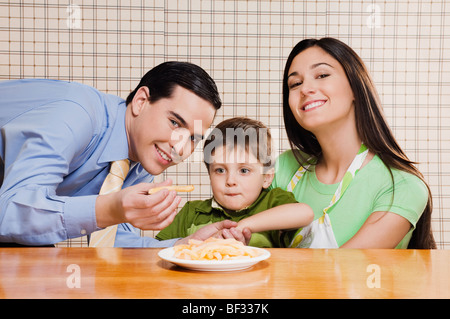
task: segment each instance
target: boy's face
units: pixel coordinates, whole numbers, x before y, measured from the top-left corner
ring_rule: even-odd
[[[148,99],[150,93],[147,87],[141,87],[137,92],[132,102],[127,106],[126,125],[129,148],[129,158],[134,161],[140,162],[146,171],[154,175],[160,174],[169,167],[179,163],[191,155],[195,147],[211,124],[215,115],[215,110],[212,104],[186,89],[180,86],[176,86],[171,98],[164,98],[152,103]]]
[[[263,174],[263,166],[252,153],[246,151],[240,147],[236,147],[232,150],[222,146],[215,149],[209,169],[212,191],[215,199],[223,208],[234,211],[246,208],[252,204],[258,197],[262,189],[270,186],[273,178],[273,173],[269,173]]]

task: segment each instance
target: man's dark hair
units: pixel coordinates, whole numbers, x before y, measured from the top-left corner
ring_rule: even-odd
[[[150,102],[153,103],[163,98],[170,98],[176,86],[178,85],[192,92],[198,96],[211,103],[216,110],[220,109],[222,103],[215,83],[208,73],[200,67],[194,64],[186,62],[179,62],[169,61],[161,64],[153,68],[144,75],[136,88],[128,96],[126,100],[127,105],[132,101],[137,91],[140,87],[145,86],[149,88],[150,96]]]

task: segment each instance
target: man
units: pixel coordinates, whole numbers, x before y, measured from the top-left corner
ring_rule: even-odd
[[[0,126],[1,130],[0,145],[0,170],[4,174],[0,194],[0,243],[5,246],[26,245],[37,246],[53,244],[67,239],[86,235],[114,224],[121,224],[117,231],[116,246],[172,246],[176,241],[161,243],[151,238],[143,238],[133,233],[133,226],[143,229],[161,229],[172,223],[180,198],[172,191],[163,190],[151,195],[146,194],[153,187],[172,184],[169,180],[159,184],[151,184],[153,177],[188,157],[213,120],[217,109],[221,108],[221,102],[215,83],[204,70],[193,64],[182,62],[167,62],[157,66],[148,72],[125,101],[119,97],[103,93],[91,87],[77,83],[48,80],[27,80],[7,81],[0,83]],[[131,164],[121,191],[98,196],[101,185],[109,172],[110,162],[128,158]],[[235,226],[230,224],[222,224],[211,227],[211,233],[222,228]],[[200,236],[210,236],[206,233]]]

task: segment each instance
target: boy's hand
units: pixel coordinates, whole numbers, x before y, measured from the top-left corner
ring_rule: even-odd
[[[247,228],[240,229],[240,228],[233,227],[228,229],[223,229],[221,233],[222,238],[226,239],[229,238],[233,238],[239,241],[240,241],[246,245],[248,245],[252,235],[251,231]]]
[[[205,240],[211,237],[222,238],[233,238],[244,243],[246,246],[249,241],[252,233],[247,230],[249,229],[243,229],[242,231],[236,228],[237,224],[236,222],[228,220],[223,220],[225,221],[218,222],[204,226],[195,233],[176,242],[176,245],[183,244],[187,244],[189,239]]]

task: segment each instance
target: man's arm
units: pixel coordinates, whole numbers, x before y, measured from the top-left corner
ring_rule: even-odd
[[[79,113],[74,113],[75,104],[69,102],[61,104],[53,103],[34,111],[27,112],[2,128],[4,151],[5,174],[0,193],[0,212],[1,216],[0,233],[0,241],[34,245],[53,244],[68,238],[77,237],[96,230],[95,215],[95,196],[84,196],[74,197],[60,196],[56,194],[56,189],[68,173],[71,160],[89,143],[92,135],[89,129],[85,127],[78,132],[73,130],[74,122],[91,121],[87,113],[79,109]]]

